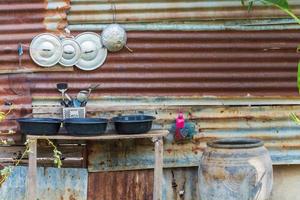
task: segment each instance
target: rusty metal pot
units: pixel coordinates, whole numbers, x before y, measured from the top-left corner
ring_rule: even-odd
[[[262,141],[254,139],[237,138],[227,139],[216,140],[208,143],[206,148],[202,156],[199,168],[199,184],[200,200],[218,200],[222,199],[235,200],[265,200],[269,199],[272,190],[273,176],[272,162],[269,154]]]

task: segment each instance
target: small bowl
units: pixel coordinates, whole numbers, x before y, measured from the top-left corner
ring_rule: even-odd
[[[64,120],[64,126],[66,129],[68,134],[72,135],[81,136],[92,136],[104,134],[106,130],[107,126],[108,120],[103,118],[69,118]]]

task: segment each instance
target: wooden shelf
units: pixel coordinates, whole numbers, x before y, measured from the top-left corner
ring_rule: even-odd
[[[46,139],[65,140],[111,140],[130,139],[148,138],[163,137],[167,136],[169,132],[166,130],[153,130],[149,132],[142,134],[130,134],[124,135],[113,133],[105,134],[97,136],[81,136],[61,135],[27,135],[27,139]]]
[[[59,135],[50,135],[46,136],[40,135],[27,135],[27,139],[30,139],[29,145],[30,153],[29,151],[28,174],[27,178],[28,180],[27,186],[28,188],[27,199],[36,199],[37,197],[37,149],[37,141],[40,139],[66,140],[114,140],[129,139],[150,138],[154,144],[154,155],[155,159],[154,168],[154,183],[153,196],[153,200],[162,200],[163,173],[163,137],[167,136],[169,132],[166,130],[153,130],[144,134],[138,134],[122,135],[114,133],[109,133],[97,136],[81,136]]]

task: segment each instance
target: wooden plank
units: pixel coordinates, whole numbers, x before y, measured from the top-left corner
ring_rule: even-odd
[[[153,130],[149,132],[144,134],[132,134],[124,135],[112,133],[108,134],[105,134],[97,136],[80,136],[60,135],[53,135],[49,136],[37,135],[27,135],[27,138],[30,139],[41,139],[68,140],[111,140],[130,139],[147,138],[160,137],[158,136],[164,137],[168,135],[169,131],[167,130]]]
[[[62,153],[65,158],[74,157],[82,157],[83,155],[84,149],[87,147],[84,145],[57,145],[58,150],[62,152]],[[25,149],[25,146],[0,146],[0,160],[2,159],[9,158],[13,159],[18,157]],[[39,146],[38,144],[39,151],[37,152],[37,156],[38,158],[43,157],[52,157],[53,151],[52,153],[53,148],[49,146]],[[26,158],[27,158],[26,154],[25,157]]]
[[[58,150],[62,152],[62,159],[63,167],[74,168],[74,167],[79,168],[83,168],[86,163],[86,157],[85,159],[84,155],[86,152],[86,146],[84,145],[64,145],[60,144],[62,145],[57,145]],[[25,146],[0,146],[0,163],[7,165],[14,163],[16,160],[22,153],[25,149]],[[48,167],[55,167],[54,163],[53,162],[53,148],[48,146],[42,146],[38,145],[37,160],[37,162],[39,166]],[[21,166],[22,165],[27,165],[28,163],[28,157],[29,156],[25,155],[24,159],[20,161]]]
[[[83,159],[64,159],[62,162],[62,167],[67,168],[85,168],[84,165],[84,163],[87,161],[82,158]],[[39,167],[56,167],[56,166],[53,159],[45,158],[38,158],[37,161]],[[2,165],[7,166],[11,165],[15,162],[10,161],[12,160],[8,160],[6,161],[1,161],[1,163]],[[20,162],[20,166],[28,166],[29,161],[27,160],[23,160]]]
[[[29,157],[28,175],[27,190],[28,194],[27,199],[30,200],[34,200],[36,199],[37,191],[37,164],[36,160],[37,156],[37,140],[35,139],[31,139],[29,142],[29,150],[30,148]]]
[[[154,176],[154,185],[153,196],[153,200],[162,200],[162,193],[163,169],[163,141],[161,137],[156,137],[158,138],[153,138],[154,143],[155,147],[155,157]]]

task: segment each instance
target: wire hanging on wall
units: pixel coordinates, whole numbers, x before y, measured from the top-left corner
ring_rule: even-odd
[[[117,15],[117,9],[116,5],[114,1],[110,1],[111,5],[112,17],[112,24],[109,25],[103,29],[101,36],[102,41],[104,46],[111,52],[115,52],[120,51],[125,46],[128,51],[133,52],[126,44],[127,42],[127,35],[125,30],[120,24],[116,23],[117,19],[116,13]]]

